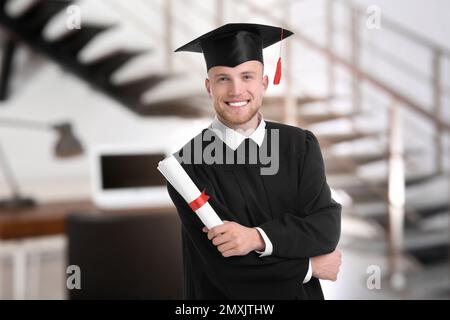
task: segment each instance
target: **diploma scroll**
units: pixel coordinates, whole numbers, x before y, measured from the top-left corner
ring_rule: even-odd
[[[207,201],[208,197],[198,189],[192,180],[173,155],[159,162],[158,169],[166,179],[193,209],[205,226],[210,229],[223,223],[209,203]]]

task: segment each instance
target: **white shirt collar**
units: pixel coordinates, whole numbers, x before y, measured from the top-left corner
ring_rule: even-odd
[[[219,120],[216,116],[209,128],[216,132],[219,138],[221,138],[226,145],[233,150],[236,150],[243,141],[247,138],[253,140],[260,148],[262,144],[265,136],[265,128],[266,124],[260,113],[259,116],[259,124],[255,131],[253,131],[248,137],[244,134],[228,127]]]

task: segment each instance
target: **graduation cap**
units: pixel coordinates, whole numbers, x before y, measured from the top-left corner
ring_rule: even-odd
[[[292,32],[283,28],[260,24],[240,23],[231,23],[222,26],[203,35],[182,46],[175,50],[175,52],[183,51],[203,53],[207,66],[207,70],[215,66],[221,66],[234,67],[247,61],[256,60],[263,63],[263,49],[284,39],[292,35]],[[278,84],[281,77],[281,45],[280,48],[280,56],[277,63],[277,67],[274,79],[274,84]]]

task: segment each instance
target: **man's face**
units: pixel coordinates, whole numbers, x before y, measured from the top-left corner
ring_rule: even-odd
[[[208,72],[208,79],[205,80],[205,85],[209,95],[213,101],[215,110],[219,120],[232,127],[238,126],[242,126],[257,118],[257,114],[262,104],[263,97],[268,85],[268,77],[263,75],[263,64],[258,61],[248,61],[232,68],[230,67],[220,66],[212,67]]]

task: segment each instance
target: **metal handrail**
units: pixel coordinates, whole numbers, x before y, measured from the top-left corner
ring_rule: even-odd
[[[122,5],[115,1],[107,2],[111,8],[117,12],[122,15],[126,15],[131,18],[130,21],[137,27],[142,31],[147,33],[152,36],[156,36],[159,42],[165,42],[167,39],[167,34],[164,32],[157,32],[148,22],[143,20],[141,16],[137,15],[126,7],[127,6]],[[142,2],[143,5],[152,10],[158,10],[162,12],[165,9],[162,7],[157,7],[158,5],[152,2]],[[199,68],[202,67],[193,60],[195,59],[191,59],[189,65],[194,67],[195,71],[199,74],[203,75],[204,73],[203,69]],[[186,23],[178,19],[177,22],[182,24],[181,31],[187,35],[192,35],[188,32],[192,31]]]
[[[405,96],[380,80],[359,68],[357,68],[350,62],[324,47],[318,44],[313,40],[306,36],[299,30],[288,24],[283,20],[271,15],[269,11],[245,2],[239,2],[251,8],[251,10],[269,18],[279,25],[285,26],[295,32],[293,36],[296,40],[313,49],[320,52],[331,61],[345,68],[356,77],[367,82],[386,93],[393,99],[404,105],[413,111],[421,115],[432,122],[438,127],[442,128],[443,130],[450,131],[450,124],[437,117],[430,112],[426,111],[422,106],[408,97]]]
[[[137,15],[126,6],[116,1],[111,1],[107,3],[111,9],[112,9],[122,16],[124,15],[130,18],[130,20],[139,30],[149,34],[149,35],[157,37],[160,41],[164,39],[164,35],[159,32],[157,32],[153,26],[146,21],[144,21]]]
[[[378,45],[372,41],[368,41],[365,39],[361,39],[361,50],[366,49],[380,57],[385,61],[392,65],[397,67],[405,72],[415,76],[421,80],[419,81],[428,82],[432,80],[430,76],[413,65],[403,60],[397,56],[387,50],[381,46]],[[335,31],[341,31],[349,33],[351,31],[349,27],[342,25],[339,26],[335,25],[334,28]]]
[[[384,27],[401,36],[409,39],[415,42],[420,45],[432,50],[437,49],[444,55],[448,58],[450,58],[450,49],[443,46],[413,31],[402,26],[398,23],[392,19],[388,18],[383,15],[382,21]],[[335,2],[347,6],[348,9],[356,10],[360,16],[366,15],[366,11],[359,5],[351,1],[347,0],[339,0]]]
[[[332,62],[344,67],[356,77],[369,83],[391,96],[391,98],[403,104],[407,107],[423,116],[434,123],[443,130],[450,131],[450,124],[437,117],[430,112],[429,112],[418,103],[410,98],[405,96],[390,86],[360,68],[355,67],[352,63],[334,53],[326,48],[321,46],[298,30],[289,26],[295,33],[294,38],[313,49],[320,52],[328,58]],[[285,21],[271,15],[269,11],[253,5],[244,1],[240,1],[240,3],[250,8],[253,12],[257,12],[271,19],[281,25],[286,25]],[[411,32],[408,33],[404,32],[418,42],[428,46],[432,45],[436,47],[436,45],[430,41],[423,39]],[[442,53],[446,53],[449,51],[445,48],[439,47]],[[346,0],[342,0],[341,3],[345,3],[347,5],[352,5]],[[360,7],[355,7],[358,12],[363,12]],[[389,21],[390,25],[398,27],[396,24]],[[387,22],[385,18],[383,18],[383,23]],[[405,31],[402,29],[397,27],[397,30]]]
[[[424,37],[416,32],[406,28],[401,25],[393,19],[383,16],[383,26],[391,30],[391,31],[409,39],[419,44],[428,48],[434,48],[438,49],[443,52],[444,55],[450,58],[450,49],[443,46],[429,39]],[[278,0],[273,2],[271,6],[274,10],[276,10],[286,6],[303,2],[312,1],[312,0]],[[361,15],[367,14],[362,6],[348,0],[335,0],[335,3],[345,5],[349,9],[354,9]]]

